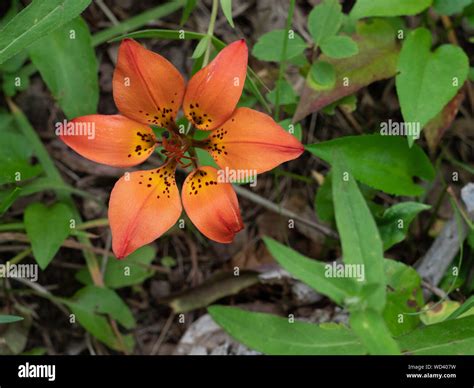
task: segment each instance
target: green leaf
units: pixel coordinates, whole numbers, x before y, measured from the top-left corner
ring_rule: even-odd
[[[152,276],[154,272],[148,268],[155,257],[155,250],[150,246],[145,246],[140,248],[122,260],[118,260],[112,257],[109,258],[104,275],[104,282],[107,287],[114,289],[130,286],[143,283],[147,279]],[[76,278],[82,283],[88,285],[92,284],[92,280],[89,272],[85,267],[76,274]]]
[[[422,327],[404,336],[397,338],[399,346],[403,353],[411,355],[474,355],[474,316],[469,316],[465,318],[449,320],[439,323]]]
[[[107,318],[104,316],[97,314],[88,306],[84,306],[80,303],[65,300],[64,303],[68,305],[77,320],[84,328],[86,330],[99,340],[111,348],[118,351],[131,350],[133,347],[133,339],[130,335],[122,336],[123,340],[123,343],[117,338]]]
[[[329,278],[327,275],[326,265],[332,265],[329,263],[324,263],[305,257],[292,249],[269,238],[264,238],[264,241],[270,253],[278,263],[296,278],[305,283],[318,292],[330,298],[338,304],[342,306],[345,300],[357,294],[359,286],[354,281],[354,279],[346,278]]]
[[[199,42],[196,47],[192,55],[192,58],[195,59],[200,58],[205,52],[207,48],[210,41],[210,37],[208,36],[204,36],[203,38],[199,40]]]
[[[267,99],[273,104],[275,104],[276,92],[277,88],[281,89],[280,90],[280,94],[279,101],[280,105],[286,105],[295,104],[297,101],[297,96],[292,86],[285,80],[281,80],[280,82],[277,82],[277,85],[274,90],[273,90],[267,94]]]
[[[286,119],[279,122],[278,123],[284,130],[296,137],[297,140],[302,141],[302,129],[301,125],[297,123],[293,123],[291,119]]]
[[[184,25],[195,8],[197,4],[197,0],[186,0],[185,6],[184,6],[182,15],[180,23],[180,25]]]
[[[353,311],[350,316],[350,322],[352,330],[358,335],[361,341],[367,349],[371,355],[396,355],[401,354],[397,344],[388,330],[382,317],[376,311],[369,309],[368,310]]]
[[[218,324],[235,339],[251,348],[269,355],[358,355],[365,354],[365,350],[357,339],[348,329],[341,326],[323,326],[295,321],[291,324],[289,319],[273,316],[268,314],[249,312],[234,307],[212,306],[207,309],[214,320]]]
[[[421,195],[425,190],[413,182],[412,177],[417,176],[426,180],[432,180],[436,174],[428,158],[420,147],[416,146],[409,148],[406,141],[402,137],[373,135],[361,135],[344,137],[305,147],[308,151],[330,163],[334,163],[334,153],[337,152],[343,155],[356,179],[367,185],[391,194],[404,195]]]
[[[224,14],[228,22],[231,26],[233,28],[235,28],[232,15],[232,0],[220,0],[221,7]]]
[[[116,292],[107,288],[90,285],[79,290],[72,298],[73,302],[88,310],[98,314],[106,314],[110,316],[127,329],[132,329],[136,324],[130,309],[116,293]]]
[[[332,223],[334,220],[334,209],[332,195],[332,175],[330,171],[326,176],[323,183],[319,188],[316,194],[314,206],[317,214],[319,218],[323,221]]]
[[[389,22],[379,19],[368,22],[358,22],[357,31],[352,37],[359,47],[359,53],[349,58],[338,59],[330,58],[323,54],[318,58],[333,65],[336,72],[336,84],[330,90],[322,90],[314,87],[311,82],[311,74],[308,75],[307,82],[301,94],[301,98],[293,119],[297,122],[310,114],[317,111],[345,97],[353,94],[362,88],[376,81],[393,77],[397,71],[397,63],[399,51],[398,44],[396,40],[396,32]]]
[[[460,47],[452,45],[443,45],[431,52],[432,39],[431,32],[424,28],[419,28],[409,34],[401,51],[398,64],[398,74],[396,78],[396,87],[404,120],[409,123],[417,123],[421,129],[445,107],[463,85],[467,77],[469,69],[469,62],[467,56]],[[410,135],[409,139],[412,144],[415,138]]]
[[[32,149],[28,144],[27,140],[23,135],[6,130],[0,132],[0,163],[1,167],[0,172],[0,184],[21,182],[37,176],[43,171],[42,166],[38,164],[34,165],[30,164],[30,160],[33,155]]]
[[[357,43],[354,40],[347,36],[334,36],[324,40],[321,44],[321,49],[324,54],[331,58],[335,58],[337,59],[350,57],[358,54],[359,50]]]
[[[456,310],[447,318],[450,319],[455,319],[461,316],[466,313],[470,310],[474,308],[474,296],[471,296]]]
[[[96,113],[99,97],[98,74],[98,67],[91,41],[91,36],[87,25],[82,18],[76,18],[33,44],[29,49],[32,62],[38,69],[49,89],[69,119],[80,116]]]
[[[302,54],[307,47],[305,42],[298,34],[294,33],[288,36],[285,30],[274,30],[261,36],[253,48],[252,53],[257,59],[264,61],[280,62],[282,58],[284,39],[288,39],[286,54],[286,59],[290,59]]]
[[[341,6],[337,0],[325,0],[319,5],[315,6],[308,16],[308,29],[316,46],[318,46],[325,40],[337,34],[337,33],[341,27],[343,20],[343,14],[341,10]]]
[[[355,18],[360,18],[378,16],[384,17],[391,16],[414,15],[423,11],[429,7],[433,0],[395,0],[397,1],[389,0],[358,0],[351,12],[351,16]]]
[[[317,61],[312,64],[310,71],[311,79],[315,82],[316,86],[321,88],[321,90],[332,89],[335,84],[336,80],[336,75],[335,70],[333,65],[327,62],[321,61]]]
[[[20,316],[6,315],[0,314],[0,324],[5,324],[12,323],[20,321],[22,321],[24,318]]]
[[[12,57],[19,52],[50,32],[61,26],[80,14],[89,4],[92,0],[35,0],[9,21],[0,31],[0,64]]]
[[[472,0],[434,0],[433,5],[434,9],[440,14],[445,15],[453,15],[459,13],[461,13],[464,9],[466,7],[472,3]]]
[[[384,265],[387,287],[386,305],[383,312],[383,316],[388,328],[394,337],[410,332],[420,324],[420,320],[419,315],[413,314],[419,311],[424,304],[420,277],[416,271],[411,267],[397,261],[385,259]]]
[[[383,215],[377,222],[384,245],[384,250],[388,249],[394,245],[404,240],[408,232],[409,227],[411,223],[420,212],[431,208],[431,206],[415,202],[401,202],[385,210]]]
[[[375,288],[367,297],[367,307],[379,312],[385,307],[385,284],[382,243],[374,220],[353,176],[348,170],[348,166],[352,164],[342,151],[333,151],[332,169],[332,187],[336,222],[341,240],[343,260],[345,265],[358,265],[365,271],[365,279],[361,284],[365,287],[370,286]]]
[[[1,195],[0,198],[0,217],[4,215],[4,214],[11,206],[15,201],[20,194],[22,190],[20,187],[14,187],[7,192],[5,196]]]
[[[40,203],[32,203],[25,209],[24,218],[24,222],[27,235],[31,242],[32,250],[36,260],[42,270],[46,269],[48,265],[56,254],[63,242],[70,235],[70,221],[73,217],[71,209],[66,205],[62,203],[57,203],[49,208]]]

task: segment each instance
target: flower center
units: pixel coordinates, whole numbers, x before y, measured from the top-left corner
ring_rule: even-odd
[[[171,132],[171,136],[169,138],[164,135],[161,142],[163,147],[162,153],[166,156],[167,160],[174,160],[183,168],[190,166],[195,158],[185,155],[189,149],[191,145],[191,141],[186,138],[187,137],[180,136],[174,132]]]

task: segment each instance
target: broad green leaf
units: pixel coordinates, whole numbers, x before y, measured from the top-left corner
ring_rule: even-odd
[[[38,164],[32,165],[30,161],[33,155],[31,147],[29,146],[26,138],[22,135],[8,130],[0,131],[0,184],[22,182],[37,176],[43,171],[42,166]]]
[[[434,9],[440,14],[447,15],[453,15],[462,12],[464,8],[471,4],[473,0],[434,0],[433,5]]]
[[[87,25],[82,18],[76,18],[33,44],[29,49],[32,62],[38,69],[49,89],[66,115],[70,119],[80,116],[96,113],[99,96],[98,75],[98,67],[91,41],[91,36]]]
[[[412,177],[417,176],[426,180],[432,180],[436,174],[428,158],[420,147],[416,146],[409,148],[405,139],[397,136],[360,135],[358,136],[348,136],[316,144],[306,146],[307,150],[330,163],[334,163],[335,151],[343,155],[356,179],[367,185],[391,194],[417,196],[425,192],[422,187],[414,183]]]
[[[319,87],[323,90],[328,89],[332,89],[335,84],[336,80],[336,75],[335,70],[333,65],[327,62],[321,61],[315,61],[311,66],[310,73],[311,79],[315,84],[315,88]]]
[[[264,61],[280,62],[282,58],[284,39],[288,39],[286,53],[286,59],[293,58],[303,53],[307,46],[304,40],[297,34],[293,32],[292,34],[287,36],[287,32],[284,30],[274,30],[261,36],[252,49],[252,54],[258,59]]]
[[[384,245],[384,250],[388,249],[394,245],[404,240],[408,232],[409,227],[411,223],[420,212],[432,208],[428,205],[415,202],[403,202],[386,209],[383,215],[377,222]]]
[[[337,0],[324,0],[321,4],[315,6],[308,16],[308,29],[316,46],[318,46],[325,40],[337,34],[337,33],[341,27],[343,19],[343,14],[341,10],[341,6]]]
[[[352,329],[358,336],[360,340],[372,356],[373,355],[394,355],[401,354],[397,344],[391,335],[383,319],[380,314],[371,309],[363,310],[353,311],[350,316],[350,324]]]
[[[0,350],[0,356],[5,355],[17,355],[23,352],[27,344],[28,339],[28,335],[31,327],[32,319],[27,310],[26,310],[24,314],[24,319],[17,321],[13,324],[3,325],[0,326],[1,333]]]
[[[419,325],[420,321],[419,315],[412,314],[419,311],[424,304],[420,277],[416,271],[411,267],[397,261],[385,259],[384,262],[385,273],[387,286],[387,298],[385,307],[383,312],[383,316],[388,328],[393,336],[397,336],[408,333],[414,329]]]
[[[378,16],[386,17],[389,16],[415,15],[423,11],[429,7],[433,0],[357,0],[356,4],[351,11],[351,16],[355,18],[360,18]]]
[[[30,81],[29,76],[24,69],[20,69],[17,73],[3,73],[3,80],[2,87],[4,92],[7,96],[11,97],[15,95],[19,92],[28,89]]]
[[[73,296],[72,301],[85,309],[98,314],[108,314],[119,323],[127,329],[132,329],[135,325],[135,321],[131,312],[128,307],[115,291],[107,288],[90,285],[81,289]]]
[[[22,190],[20,187],[14,187],[6,192],[6,195],[2,195],[5,193],[0,193],[0,217],[4,215],[4,214],[11,206],[15,201],[20,194]]]
[[[233,337],[240,342],[253,349],[269,355],[361,355],[366,353],[359,341],[348,329],[341,326],[323,326],[295,321],[291,324],[289,319],[261,313],[249,312],[234,307],[216,306],[210,306],[208,310],[214,321]]]
[[[280,88],[279,103],[280,105],[284,105],[295,104],[297,101],[297,96],[292,86],[287,82],[287,81],[283,80],[278,83],[274,90],[273,90],[267,94],[267,98],[270,103],[275,104],[276,92],[277,88]]]
[[[0,324],[5,324],[17,322],[23,320],[24,318],[20,316],[6,315],[0,314]]]
[[[312,87],[309,78],[302,92],[301,98],[293,119],[297,122],[311,113],[316,112],[328,105],[356,92],[360,89],[376,81],[396,76],[399,49],[396,39],[396,31],[389,22],[382,20],[374,20],[370,22],[358,22],[356,34],[352,36],[359,48],[359,53],[349,58],[338,59],[330,58],[323,54],[318,58],[333,65],[336,72],[336,83],[331,90],[321,90]]]
[[[469,62],[467,56],[460,47],[452,45],[443,45],[431,52],[432,39],[431,32],[424,28],[419,28],[408,35],[401,51],[398,64],[398,74],[396,78],[396,87],[404,120],[408,123],[416,123],[421,129],[445,107],[463,85],[467,77],[469,69]],[[410,135],[409,139],[412,144],[415,138]]]
[[[365,200],[360,191],[353,175],[349,172],[349,168],[352,164],[342,151],[333,151],[332,169],[332,187],[336,222],[341,241],[344,265],[355,265],[363,268],[365,280],[360,283],[365,287],[370,286],[376,288],[367,297],[367,306],[376,311],[381,312],[385,304],[385,282],[383,258],[383,246],[376,225]]]
[[[264,238],[264,241],[270,253],[278,263],[296,278],[305,283],[318,292],[330,298],[340,305],[344,305],[345,300],[357,294],[359,286],[353,279],[345,278],[327,277],[327,265],[331,265],[331,263],[324,263],[305,257],[292,249],[269,238]]]
[[[336,108],[340,107],[339,108],[346,112],[351,113],[355,111],[357,107],[357,99],[356,95],[350,95],[342,98],[326,106],[322,109],[322,112],[329,115],[334,115],[336,112]]]
[[[143,283],[147,279],[152,276],[154,272],[148,268],[155,257],[155,250],[150,246],[144,246],[122,260],[118,260],[112,257],[109,258],[104,275],[104,282],[107,287],[114,289],[130,286]],[[92,284],[92,280],[89,272],[85,267],[76,274],[76,278],[82,283],[88,285]]]
[[[301,142],[302,140],[302,128],[300,124],[297,124],[293,123],[291,119],[286,119],[279,122],[278,123],[281,127],[294,136]]]
[[[35,0],[15,16],[0,30],[0,64],[4,62],[42,37],[65,24],[80,14],[89,4],[92,0]]]
[[[456,301],[446,300],[435,304],[431,302],[426,306],[426,310],[420,316],[420,320],[426,325],[430,325],[442,322],[449,318],[455,311],[459,309],[460,303]]]
[[[232,0],[220,0],[220,4],[223,12],[228,22],[231,26],[232,28],[236,27],[234,25],[232,14]]]
[[[71,209],[66,205],[62,203],[57,203],[50,207],[47,207],[41,203],[36,202],[31,204],[25,209],[24,216],[24,222],[27,235],[31,242],[32,249],[35,259],[42,270],[46,269],[49,264],[58,251],[63,242],[70,235],[70,222],[73,217]]]
[[[332,223],[334,220],[334,208],[332,196],[332,175],[330,171],[326,176],[323,183],[319,188],[316,194],[315,199],[314,207],[319,218],[323,221]]]
[[[206,36],[199,40],[199,41],[192,55],[192,58],[195,59],[200,58],[205,52],[208,46],[210,41],[210,37],[208,36]]]
[[[474,315],[460,319],[446,320],[444,322],[422,327],[406,335],[396,338],[402,353],[412,355],[474,355]]]
[[[321,43],[321,49],[324,54],[328,57],[338,59],[351,57],[359,53],[359,49],[357,43],[352,39],[349,36],[334,36],[329,38],[325,40]]]
[[[133,348],[134,341],[131,335],[122,336],[123,343],[116,337],[115,333],[106,317],[96,313],[87,306],[83,306],[82,304],[71,301],[65,302],[68,306],[81,326],[99,340],[112,349],[119,351],[130,350]]]
[[[9,7],[7,12],[0,18],[0,29],[1,29],[19,12],[22,6],[20,2],[20,0],[12,0],[10,3],[10,7]]]

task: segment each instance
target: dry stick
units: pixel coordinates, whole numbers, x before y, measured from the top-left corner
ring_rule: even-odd
[[[460,223],[455,214],[444,226],[441,232],[437,237],[425,255],[416,265],[417,270],[421,277],[428,283],[434,286],[438,285],[446,271],[460,249],[460,244],[466,238],[468,231],[468,226],[463,218]],[[470,219],[474,221],[474,183],[470,183],[463,187],[461,196],[467,209],[467,214]],[[459,222],[461,225],[460,231],[458,227]]]
[[[339,236],[336,232],[331,229],[312,220],[307,219],[300,216],[292,211],[287,209],[268,200],[238,185],[234,185],[234,188],[237,193],[243,197],[269,210],[277,213],[281,215],[289,218],[294,219],[304,224],[317,230],[323,234],[329,237],[339,240]]]

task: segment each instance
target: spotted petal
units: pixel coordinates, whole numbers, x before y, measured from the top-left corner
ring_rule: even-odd
[[[220,167],[235,170],[246,170],[251,175],[262,173],[272,169],[284,162],[294,159],[300,156],[304,150],[303,146],[294,136],[287,132],[269,116],[260,112],[246,108],[238,108],[230,119],[217,129],[211,132],[205,146]]]
[[[128,117],[145,124],[151,124],[166,127],[175,119],[183,98],[185,87],[185,82],[178,70],[162,56],[148,50],[132,39],[124,39],[119,47],[118,59],[113,78],[113,93],[115,102],[121,113]]]
[[[183,103],[183,109],[186,116],[197,128],[204,130],[211,130],[217,127],[230,117],[236,106],[241,95],[245,83],[248,55],[248,50],[245,41],[242,39],[231,44],[224,48],[215,58],[212,62],[194,75],[189,82],[185,95]]]
[[[112,247],[115,255],[119,258],[126,257],[138,248],[151,242],[159,237],[175,224],[181,214],[182,208],[178,189],[175,180],[175,172],[176,164],[169,163],[164,166],[154,170],[127,173],[117,182],[112,191],[109,206],[108,216],[112,232]]]
[[[211,166],[202,167],[188,175],[183,185],[182,194],[182,202],[185,210],[188,216],[195,226],[208,238],[221,243],[228,243],[232,242],[236,233],[243,229],[243,224],[240,213],[238,201],[235,191],[230,183],[220,182],[217,170]]]
[[[55,129],[58,136],[71,148],[84,157],[92,161],[112,166],[123,167],[133,166],[141,163],[146,160],[153,151],[155,147],[156,140],[151,128],[121,115],[90,115],[77,118],[66,124],[63,123]]]

